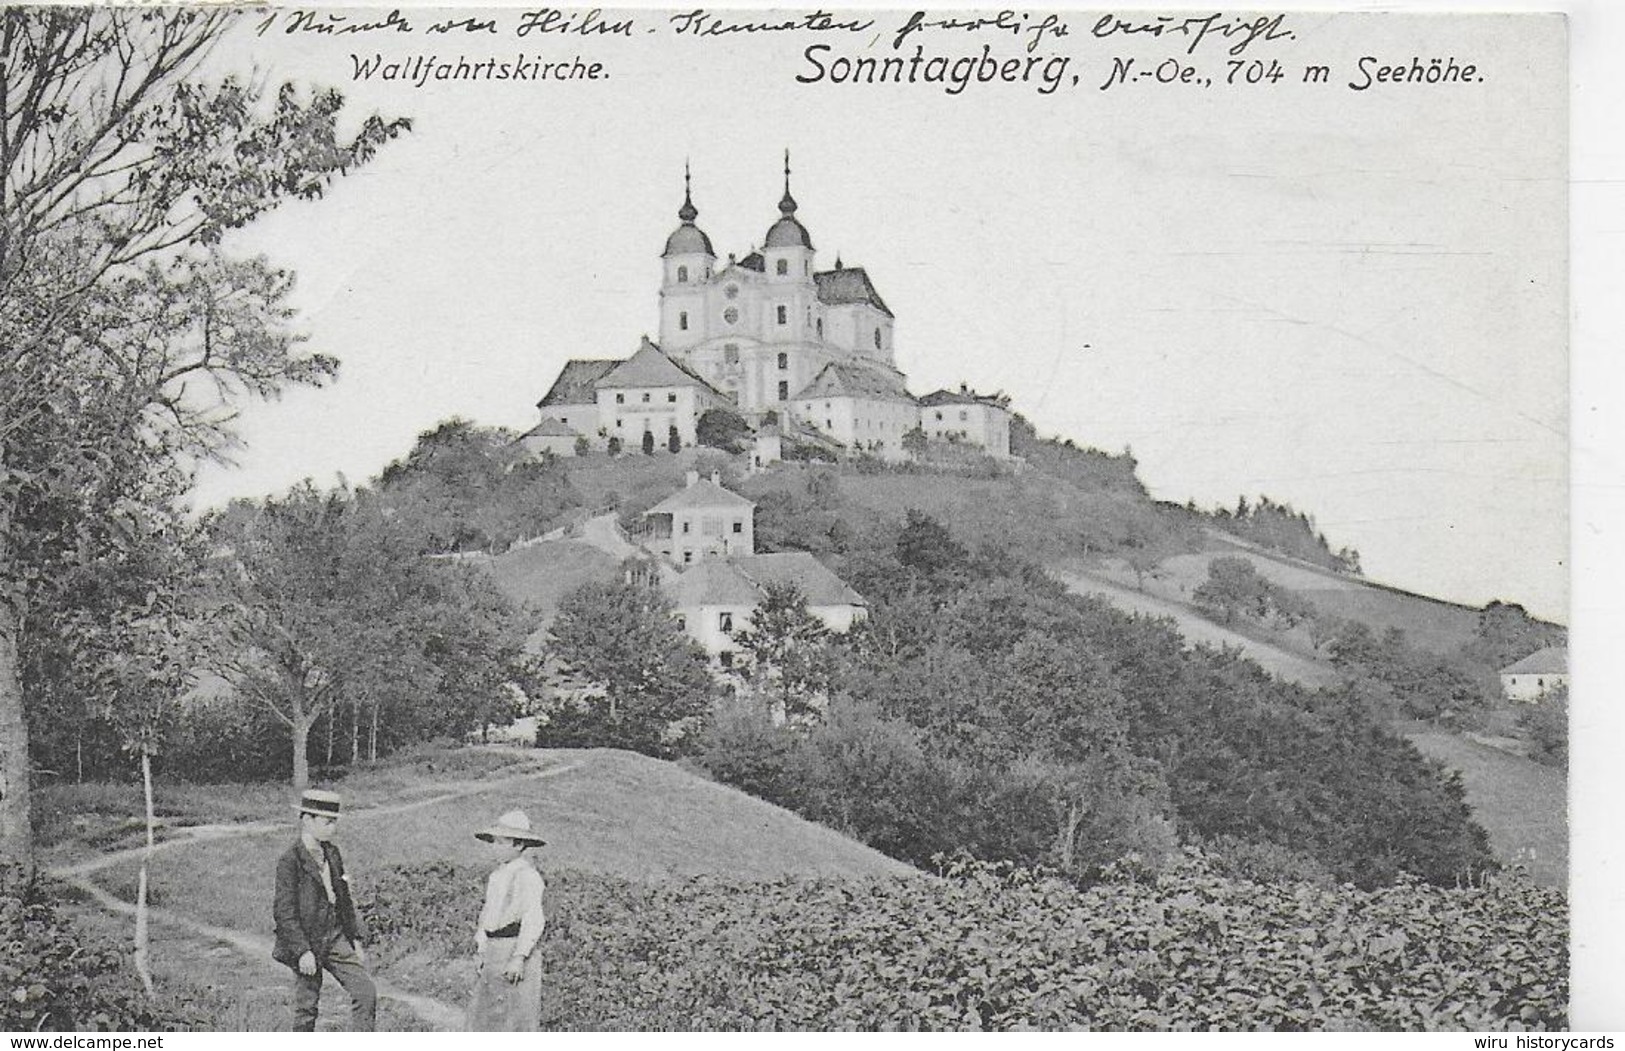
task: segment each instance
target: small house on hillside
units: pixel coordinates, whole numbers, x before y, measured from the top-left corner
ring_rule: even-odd
[[[520,437],[519,442],[531,455],[538,456],[545,452],[562,457],[575,455],[577,439],[582,436],[569,426],[552,416],[544,416],[538,424]]]
[[[690,567],[662,585],[672,601],[679,626],[703,648],[721,670],[734,667],[736,650],[733,633],[748,627],[751,616],[766,596],[768,584],[794,584],[804,598],[809,612],[833,632],[844,633],[867,614],[866,600],[808,552],[783,553],[708,559]]]
[[[688,471],[686,486],[645,512],[645,529],[635,538],[642,546],[677,566],[691,565],[711,557],[754,554],[754,503],[722,487],[716,473],[709,479],[701,479],[697,471]]]
[[[1502,669],[1499,674],[1504,695],[1508,700],[1533,702],[1561,686],[1567,687],[1569,681],[1568,660],[1566,647],[1554,646],[1542,649]]]

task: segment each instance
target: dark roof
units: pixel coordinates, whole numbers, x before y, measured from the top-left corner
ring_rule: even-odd
[[[822,368],[813,381],[790,400],[838,397],[849,397],[914,403],[915,399],[907,392],[903,375],[881,363],[863,359],[858,359],[848,362],[833,362]]]
[[[855,303],[866,304],[873,307],[888,317],[895,317],[882,299],[862,267],[844,267],[814,274],[819,301],[828,305],[839,305]]]
[[[708,605],[737,605],[754,607],[765,596],[767,584],[795,584],[810,607],[841,605],[865,606],[867,601],[808,552],[785,552],[772,554],[706,559],[685,570],[665,587],[678,608]]]
[[[760,252],[754,250],[742,259],[738,261],[737,265],[742,268],[752,270],[761,273],[765,273],[765,262],[764,258]]]
[[[926,407],[949,404],[978,405],[1003,409],[1007,409],[1009,398],[995,395],[982,395],[962,387],[960,391],[937,390],[918,399],[919,404]]]
[[[613,368],[593,382],[594,389],[621,387],[645,387],[698,386],[715,394],[714,388],[700,377],[665,354],[645,336],[636,352],[624,362],[615,363]]]
[[[1566,647],[1555,646],[1542,649],[1501,670],[1500,674],[1567,674],[1569,669]]]
[[[521,436],[521,438],[555,436],[576,436],[578,432],[555,418],[551,416],[544,416],[538,424]]]
[[[594,383],[622,363],[611,359],[572,359],[566,363],[555,382],[541,401],[536,404],[539,409],[555,405],[595,404]]]

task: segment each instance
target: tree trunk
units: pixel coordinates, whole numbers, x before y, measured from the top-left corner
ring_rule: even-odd
[[[303,791],[309,785],[309,773],[307,752],[309,731],[312,725],[312,720],[305,718],[301,712],[291,721],[291,732],[293,751],[292,788]]]
[[[378,757],[377,746],[379,718],[379,705],[375,699],[371,707],[371,720],[368,751],[369,755],[369,761],[376,762]]]
[[[154,827],[155,823],[150,756],[144,747],[141,753],[141,764],[145,802],[146,847],[139,872],[136,918],[134,964],[148,998],[155,996],[149,966],[148,899],[149,863],[154,847]]]
[[[333,765],[336,731],[336,710],[331,710],[327,713],[326,720],[327,724],[325,764],[330,770]]]
[[[350,741],[350,765],[353,767],[359,763],[360,759],[359,716],[359,707],[353,700],[350,705],[351,710]]]
[[[27,730],[19,671],[19,644],[20,622],[13,606],[0,595],[0,892],[8,892],[30,883],[34,872],[30,820],[30,783]],[[6,561],[5,541],[0,534],[0,565]],[[0,528],[6,517],[0,514]]]

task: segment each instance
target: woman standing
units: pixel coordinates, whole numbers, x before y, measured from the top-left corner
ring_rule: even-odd
[[[468,1030],[537,1032],[541,1017],[541,963],[539,945],[545,922],[543,907],[544,880],[532,864],[531,851],[546,842],[532,832],[527,814],[517,809],[503,814],[494,825],[475,834],[477,839],[496,845],[501,862],[489,878],[475,938],[480,967],[468,1013]]]

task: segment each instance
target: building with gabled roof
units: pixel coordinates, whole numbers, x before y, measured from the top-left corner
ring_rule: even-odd
[[[557,456],[573,456],[576,452],[576,444],[581,435],[572,428],[555,417],[544,415],[537,425],[526,432],[516,441],[535,456],[545,452]]]
[[[961,383],[958,391],[939,390],[919,398],[919,425],[928,439],[951,442],[961,442],[977,446],[990,455],[1000,458],[1010,458],[1009,431],[1011,416],[1008,397],[1004,395],[981,395]]]
[[[710,479],[701,479],[697,471],[688,471],[686,486],[644,512],[645,527],[636,538],[641,545],[676,566],[694,565],[711,557],[754,554],[754,503],[722,487],[715,473]]]
[[[637,350],[593,382],[598,417],[605,436],[619,438],[626,448],[637,448],[649,434],[655,447],[665,448],[674,432],[682,446],[695,445],[698,418],[707,410],[727,403],[709,383],[670,357],[644,335]]]
[[[908,458],[902,438],[919,423],[919,410],[902,374],[884,363],[857,359],[845,362],[833,362],[823,368],[813,382],[796,394],[790,408],[798,421],[837,441],[848,450],[866,452],[894,462]]]
[[[807,610],[831,631],[844,633],[867,614],[867,601],[808,552],[784,552],[768,554],[708,559],[686,569],[663,584],[681,628],[707,651],[720,669],[733,668],[738,647],[733,634],[748,628],[752,615],[767,594],[769,585],[794,585],[806,601]]]
[[[1569,685],[1569,667],[1566,646],[1551,646],[1539,650],[1500,670],[1499,674],[1504,695],[1508,700],[1533,702],[1560,687]]]
[[[576,432],[591,438],[597,434],[600,428],[597,399],[594,383],[622,363],[620,359],[570,359],[565,365],[546,394],[536,405],[545,417],[551,417]]]

